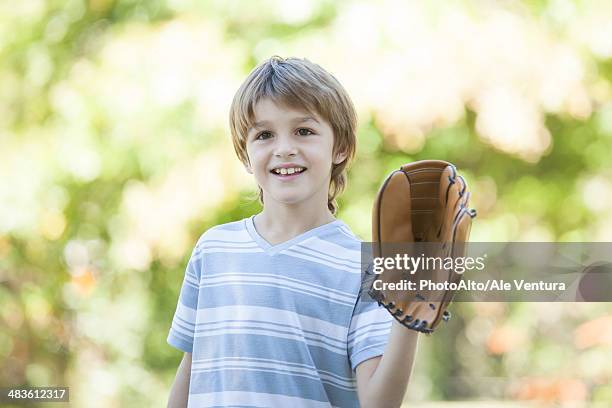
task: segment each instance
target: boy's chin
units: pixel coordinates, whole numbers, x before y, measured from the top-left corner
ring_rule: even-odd
[[[284,205],[290,206],[297,205],[306,200],[302,197],[290,196],[280,196],[274,198],[274,201],[279,204]]]
[[[304,194],[280,194],[272,197],[273,201],[280,205],[291,206],[296,206],[306,202],[308,198],[308,196]],[[265,199],[264,202],[265,204]]]

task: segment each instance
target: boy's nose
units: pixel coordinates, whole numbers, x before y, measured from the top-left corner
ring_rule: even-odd
[[[282,136],[277,138],[277,142],[274,151],[275,156],[279,157],[290,156],[295,156],[297,153],[297,148],[294,142],[291,137],[284,137]]]

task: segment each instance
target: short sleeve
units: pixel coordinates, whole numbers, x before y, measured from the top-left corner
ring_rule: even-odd
[[[364,361],[374,357],[381,356],[387,343],[393,318],[387,310],[368,298],[365,302],[360,296],[353,313],[348,334],[348,351],[351,367],[354,371],[359,364]]]
[[[168,344],[176,348],[185,352],[192,352],[196,320],[202,259],[202,252],[201,247],[198,243],[193,251],[185,271],[176,310],[174,315],[167,339]]]

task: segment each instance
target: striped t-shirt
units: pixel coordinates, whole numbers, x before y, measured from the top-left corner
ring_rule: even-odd
[[[359,363],[383,353],[393,318],[375,303],[358,301],[361,282],[360,241],[340,219],[318,227],[277,245],[271,245],[258,234],[251,218],[214,227],[204,233],[198,241],[187,266],[177,307],[167,339],[169,344],[185,352],[192,352],[192,360],[188,407],[359,407],[354,370]]]

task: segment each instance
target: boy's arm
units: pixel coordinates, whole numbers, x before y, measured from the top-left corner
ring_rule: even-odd
[[[190,381],[190,374],[192,359],[192,353],[185,352],[182,360],[178,368],[174,383],[171,388],[167,408],[183,408],[187,407]]]
[[[364,361],[356,367],[357,390],[361,406],[365,408],[374,407],[380,408],[395,407],[400,407],[406,390],[413,366],[417,346],[418,332],[407,329],[394,320],[383,355]]]

